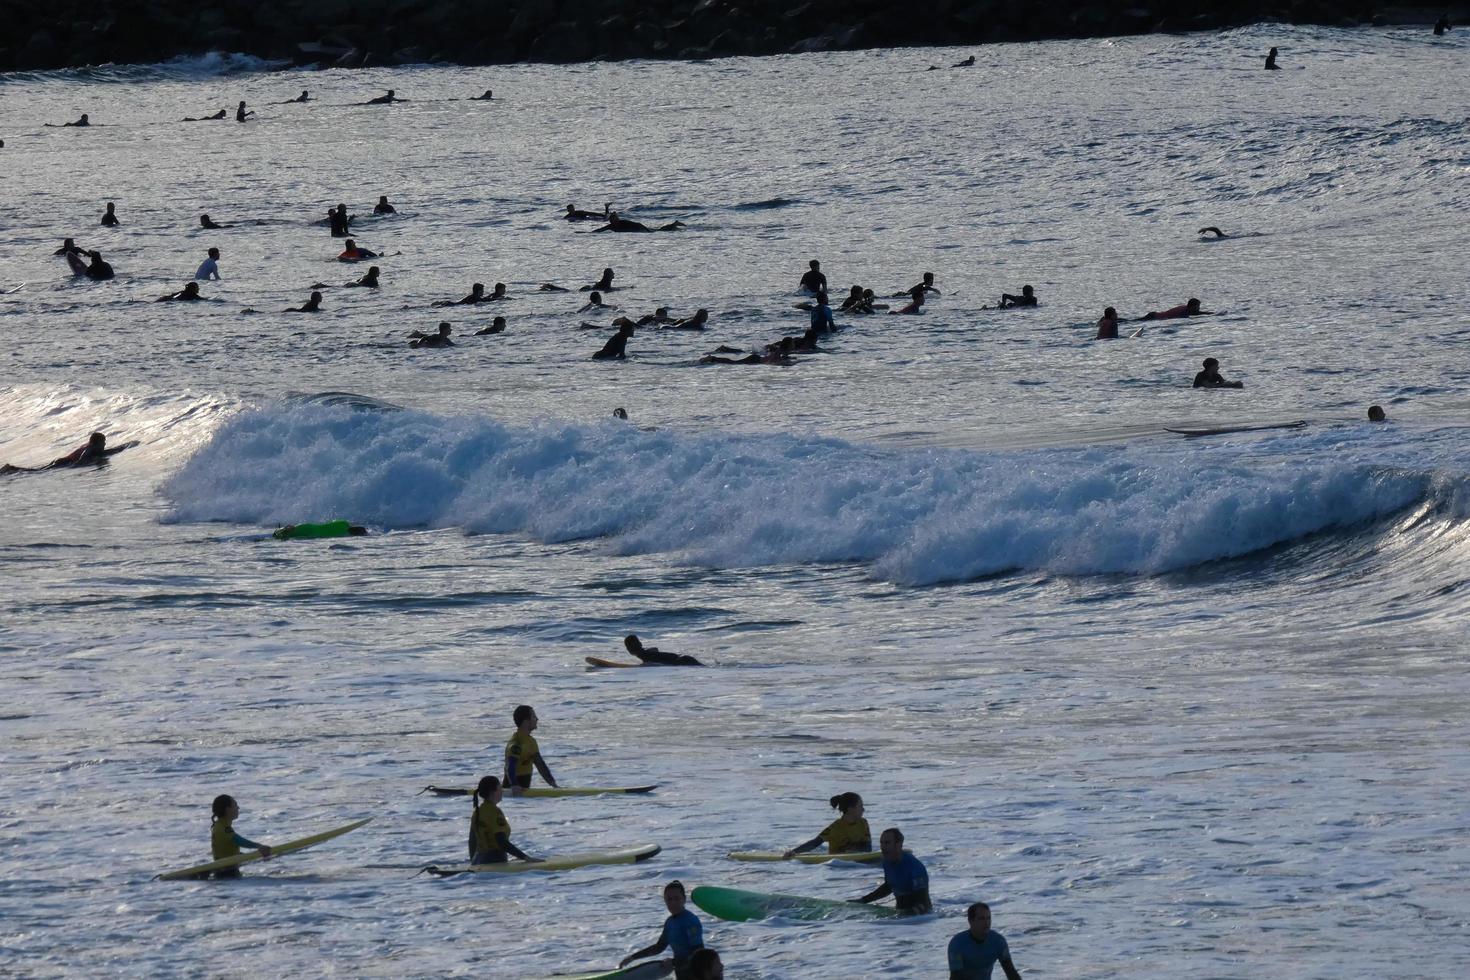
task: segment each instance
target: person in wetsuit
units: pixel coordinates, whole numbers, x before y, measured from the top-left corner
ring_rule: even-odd
[[[107,201],[104,215],[99,219],[102,226],[112,227],[121,225],[115,211],[115,204]]]
[[[309,300],[302,306],[298,308],[288,308],[282,312],[298,312],[313,313],[321,311],[322,294],[317,291],[313,291],[310,295]]]
[[[68,237],[64,239],[63,245],[52,253],[58,256],[73,254],[86,254],[85,250],[76,245],[73,238]]]
[[[236,121],[242,123],[256,114],[253,110],[247,110],[245,101],[241,100],[238,104],[235,115]]]
[[[350,223],[352,218],[347,215],[345,204],[340,204],[335,208],[329,208],[327,214],[331,237],[347,238],[350,233]]]
[[[1038,301],[1034,293],[1034,288],[1029,284],[1023,286],[1020,296],[1002,292],[999,308],[1006,309],[1020,307],[1034,307],[1038,305]]]
[[[625,650],[646,665],[681,666],[704,666],[701,662],[691,656],[663,652],[656,648],[645,647],[636,634],[629,634],[623,641]]]
[[[386,195],[382,195],[374,208],[374,214],[378,216],[397,213],[395,207],[390,204]]]
[[[93,281],[103,281],[110,280],[115,277],[115,273],[111,265],[104,260],[101,253],[97,251],[88,252],[92,262],[86,267],[86,276]]]
[[[1114,307],[1108,306],[1097,323],[1097,330],[1095,339],[1118,339],[1119,335],[1118,329],[1119,321],[1117,312]]]
[[[510,825],[499,805],[503,798],[503,788],[500,780],[493,776],[485,776],[479,780],[473,796],[472,816],[468,843],[471,864],[478,865],[505,863],[511,855],[529,863],[542,860],[525,854],[510,841]]]
[[[1370,406],[1367,411],[1367,417],[1370,422],[1383,422],[1387,420],[1385,410],[1380,406],[1375,404]]]
[[[1242,389],[1244,384],[1240,381],[1227,381],[1219,374],[1219,361],[1211,356],[1203,361],[1203,370],[1197,373],[1193,382],[1192,388],[1225,388]]]
[[[312,101],[307,90],[303,90],[296,98],[280,102],[272,103],[272,105],[282,105],[304,103]]]
[[[811,329],[821,333],[834,333],[838,329],[826,292],[818,292],[816,302],[811,311],[811,317],[810,321]]]
[[[1280,70],[1279,66],[1275,63],[1278,55],[1278,48],[1272,47],[1266,57],[1264,66],[1265,70]]]
[[[976,62],[976,56],[972,55],[950,67],[954,68],[969,67],[975,66]]]
[[[1224,239],[1230,237],[1218,227],[1212,226],[1200,228],[1197,234],[1203,237],[1213,235],[1215,239]]]
[[[475,336],[491,335],[504,333],[506,329],[506,319],[502,316],[495,316],[491,325],[475,332]]]
[[[184,117],[183,121],[189,122],[194,121],[214,121],[226,119],[227,113],[225,109],[219,109],[216,113],[202,117]]]
[[[105,433],[95,432],[90,435],[88,442],[67,454],[39,467],[25,467],[8,464],[0,468],[0,475],[19,472],[38,472],[53,469],[75,467],[105,462],[108,457],[139,444],[136,440],[111,448],[107,448]]]
[[[612,321],[612,327],[619,327],[626,324],[634,327],[655,326],[666,326],[687,321],[677,320],[669,315],[668,307],[657,307],[654,313],[644,315],[635,321],[625,316],[618,317]]]
[[[497,282],[494,285],[491,295],[486,298],[487,302],[505,301],[510,299],[507,292],[507,286],[502,282]]]
[[[376,266],[371,266],[363,277],[353,282],[345,284],[345,288],[355,288],[359,287],[377,289],[380,285],[379,279],[380,269]]]
[[[506,785],[510,786],[512,795],[519,796],[524,789],[530,788],[533,769],[540,774],[546,783],[554,788],[557,784],[539,750],[539,745],[532,734],[539,726],[539,719],[531,706],[522,704],[515,707],[512,718],[517,730],[507,743],[504,756]]]
[[[86,127],[90,125],[88,114],[84,113],[74,122],[63,123],[58,127],[53,124],[45,124],[54,128]]]
[[[182,301],[189,302],[202,300],[199,290],[198,282],[190,281],[179,292],[168,294],[159,298],[156,302],[163,302]]]
[[[483,94],[469,99],[471,101],[493,101],[493,91],[487,88]]]
[[[947,948],[949,980],[990,980],[995,965],[1000,964],[1007,980],[1022,980],[1021,975],[1013,963],[1005,937],[991,929],[991,910],[985,902],[974,902],[967,910],[968,929],[952,938]]]
[[[906,296],[912,296],[915,290],[919,290],[925,293],[932,293],[937,296],[943,294],[934,286],[935,278],[934,272],[925,272],[920,283],[915,285],[906,291],[894,293],[890,298],[902,298]]]
[[[638,232],[671,231],[682,229],[686,226],[681,221],[675,220],[656,229],[647,226],[639,222],[621,218],[617,212],[611,210],[607,216],[607,224],[600,228],[594,229],[594,232]]]
[[[861,796],[854,792],[846,792],[829,798],[830,808],[838,811],[839,817],[816,836],[784,852],[783,857],[789,860],[799,854],[809,852],[826,842],[829,854],[860,853],[871,852],[872,848],[870,827],[864,817],[864,805]]]
[[[585,313],[589,311],[604,310],[611,310],[615,311],[619,308],[603,302],[603,298],[600,292],[594,291],[590,294],[588,301],[577,313]]]
[[[904,834],[897,828],[888,828],[880,837],[884,883],[874,890],[855,901],[866,904],[893,894],[898,909],[910,914],[928,914],[932,909],[927,870],[917,858],[903,850]]]
[[[608,214],[606,207],[601,213],[582,210],[578,209],[572,204],[567,204],[564,219],[568,221],[581,221],[596,220],[603,221],[607,220]]]
[[[709,316],[708,309],[700,308],[690,317],[671,322],[665,322],[661,324],[660,329],[671,330],[705,330]]]
[[[1201,301],[1195,298],[1191,298],[1186,303],[1161,311],[1150,311],[1139,319],[1143,321],[1152,321],[1215,315],[1213,311],[1202,311],[1201,306]]]
[[[200,228],[207,230],[222,230],[231,227],[230,225],[222,225],[216,222],[206,213],[200,215]]]
[[[434,334],[425,334],[419,331],[411,331],[409,344],[410,348],[437,348],[454,346],[450,336],[452,329],[450,322],[441,322],[438,327],[438,332]]]
[[[820,270],[820,262],[814,259],[809,261],[809,270],[801,276],[799,289],[813,294],[827,292],[827,278]]]
[[[623,969],[636,960],[657,955],[667,949],[671,950],[675,980],[687,980],[690,960],[696,951],[703,949],[702,925],[697,916],[687,909],[685,887],[680,881],[675,880],[668,883],[663,890],[663,900],[669,913],[658,939],[655,943],[625,957],[620,961],[619,968]]]
[[[600,350],[590,356],[595,360],[626,359],[626,343],[633,336],[634,330],[630,325],[619,326],[618,332],[611,337]]]
[[[368,106],[385,105],[400,102],[405,102],[409,100],[397,98],[394,90],[388,89],[385,95],[374,98],[358,105]]]
[[[340,262],[352,262],[379,257],[379,254],[365,248],[358,247],[352,238],[346,240],[344,249],[336,259]]]
[[[579,291],[585,292],[594,291],[612,291],[618,288],[613,285],[615,274],[613,269],[609,267],[604,269],[599,280],[596,283],[579,287]]]
[[[474,283],[470,294],[457,301],[444,300],[436,301],[432,306],[439,307],[458,305],[474,305],[485,301],[486,297],[484,293],[485,287],[483,283]]]
[[[211,856],[216,860],[240,855],[242,847],[258,851],[261,857],[267,859],[272,855],[272,849],[268,845],[260,844],[243,837],[234,830],[233,823],[239,816],[239,805],[232,796],[221,794],[212,800],[211,836]],[[241,878],[241,871],[237,865],[213,871],[215,880]]]
[[[1451,23],[1446,12],[1434,23],[1433,32],[1435,36],[1442,36],[1452,28]]]

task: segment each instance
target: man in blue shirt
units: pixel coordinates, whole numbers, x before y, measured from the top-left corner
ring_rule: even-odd
[[[999,962],[1008,980],[1022,980],[1011,959],[1007,942],[1001,934],[990,930],[991,914],[988,904],[976,901],[967,911],[969,929],[953,937],[948,947],[949,980],[990,980],[994,965]]]
[[[690,960],[696,950],[703,948],[702,925],[696,915],[686,909],[686,893],[683,884],[675,879],[665,886],[663,893],[664,902],[670,914],[665,923],[659,941],[624,958],[619,965],[621,970],[634,960],[656,955],[667,949],[671,949],[676,980],[688,980]]]
[[[880,835],[880,847],[885,882],[872,892],[856,901],[869,903],[893,894],[897,909],[913,914],[928,914],[932,908],[929,896],[927,869],[913,855],[903,850],[904,835],[898,828],[889,828]]]

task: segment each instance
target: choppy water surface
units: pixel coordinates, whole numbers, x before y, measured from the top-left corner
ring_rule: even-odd
[[[1457,976],[1467,971],[1467,535],[1466,206],[1470,196],[1464,37],[1261,28],[1222,35],[983,47],[974,70],[923,72],[967,52],[917,50],[699,63],[269,74],[228,62],[3,78],[6,193],[0,205],[0,317],[10,341],[0,377],[0,461],[44,463],[98,429],[143,443],[100,470],[2,478],[0,973],[536,976],[610,964],[657,936],[664,879],[849,898],[875,883],[872,869],[735,865],[727,850],[794,845],[825,825],[830,794],[861,791],[874,829],[898,824],[932,873],[938,916],[908,923],[705,925],[734,978],[936,976],[968,901],[987,899],[1026,976]],[[653,863],[502,880],[409,878],[420,865],[461,859],[468,805],[412,794],[497,770],[514,705],[536,704],[551,765],[568,784],[661,782],[652,798],[508,802],[518,842],[534,854],[661,843]],[[696,366],[715,345],[753,346],[803,329],[793,290],[810,257],[820,257],[837,293],[855,281],[889,293],[934,270],[943,293],[922,316],[857,318],[789,368]],[[233,883],[157,884],[149,876],[207,856],[208,799],[236,794],[245,835],[279,841],[370,814],[366,829]],[[539,282],[588,283],[613,266],[625,312],[712,310],[705,334],[638,332],[622,365],[588,361],[604,334],[578,329],[582,295],[536,293]],[[362,216],[386,192],[401,214],[359,224],[357,240],[385,253],[381,291],[330,289],[319,316],[275,313],[355,274],[315,218],[339,200]],[[1192,297],[1224,313],[1109,344],[1089,340],[1104,305],[1134,316]],[[584,672],[585,655],[616,657],[627,631],[719,665],[710,671]],[[409,352],[403,342],[475,281],[508,283],[512,303],[451,312],[459,347]],[[567,201],[690,226],[676,235],[597,236],[556,217]],[[341,516],[372,526],[368,539],[283,545],[262,538],[276,524]],[[51,252],[65,234],[107,254],[118,280],[75,283]],[[211,244],[225,252],[208,305],[153,305],[186,280]],[[1187,441],[1166,428],[1298,421],[1307,426]],[[1186,383],[1209,354],[1246,390],[1196,393]],[[243,98],[262,111],[258,122],[176,123]],[[982,309],[1024,282],[1038,287],[1038,310]],[[353,108],[380,84],[414,100],[388,109]],[[121,229],[96,228],[104,200],[118,201]],[[104,128],[42,130],[85,111]],[[498,312],[510,323],[504,336],[470,336]],[[1388,407],[1390,425],[1359,422],[1370,401]],[[308,86],[321,102],[268,108]],[[1199,242],[1204,224],[1250,236]],[[1258,70],[1273,43],[1286,71]],[[448,101],[492,87],[495,103]],[[235,228],[199,231],[201,211]]]

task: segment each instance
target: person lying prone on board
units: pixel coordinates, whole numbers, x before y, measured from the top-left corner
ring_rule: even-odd
[[[1149,321],[1215,315],[1214,311],[1202,311],[1201,306],[1201,301],[1195,298],[1191,298],[1186,303],[1161,311],[1152,311],[1139,318],[1143,321]]]
[[[623,640],[626,651],[640,660],[645,665],[686,666],[705,666],[692,656],[663,652],[656,648],[644,647],[637,635],[630,634]]]

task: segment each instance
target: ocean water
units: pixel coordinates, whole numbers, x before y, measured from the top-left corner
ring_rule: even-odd
[[[611,965],[657,937],[665,880],[842,898],[873,888],[873,868],[736,864],[727,850],[794,846],[828,823],[827,796],[860,791],[874,831],[898,825],[930,870],[937,914],[908,922],[704,924],[733,978],[937,977],[969,901],[987,900],[1026,977],[1454,977],[1470,971],[1467,618],[1470,608],[1470,373],[1465,363],[1470,139],[1465,36],[1266,27],[1219,34],[985,46],[974,69],[925,72],[970,52],[919,49],[685,63],[289,72],[226,56],[140,68],[0,76],[5,194],[0,196],[0,462],[43,464],[99,430],[141,443],[100,468],[0,477],[0,974],[535,977]],[[469,804],[414,794],[497,771],[516,704],[535,704],[551,768],[568,785],[660,783],[652,797],[506,801],[519,846],[538,855],[660,843],[654,861],[541,876],[413,877],[424,864],[462,861]],[[788,367],[697,365],[718,344],[750,348],[805,327],[794,288],[809,258],[820,258],[837,295],[854,282],[892,293],[934,270],[943,293],[918,317],[839,317],[848,327]],[[227,883],[157,883],[151,875],[208,859],[209,799],[226,791],[241,801],[240,832],[274,842],[371,815],[363,830]],[[579,329],[582,293],[538,293],[538,283],[588,284],[610,265],[624,312],[711,310],[706,333],[638,331],[625,364],[589,360],[608,332]],[[362,217],[355,238],[385,256],[380,291],[330,289],[318,315],[276,312],[359,275],[316,219],[339,200]],[[1132,317],[1193,297],[1221,314],[1099,344],[1091,326],[1105,305]],[[711,670],[588,671],[584,656],[618,657],[627,632],[715,665]],[[557,217],[568,201],[689,227],[670,235],[598,235]],[[368,538],[279,544],[267,536],[278,524],[339,517],[370,526]],[[106,254],[116,281],[73,281],[52,251],[66,235]],[[152,303],[186,281],[212,244],[225,253],[203,305]],[[504,306],[433,310],[477,282],[509,284]],[[405,336],[449,318],[458,346],[410,351]],[[1193,391],[1188,381],[1208,355],[1243,391]],[[246,98],[259,120],[180,124]],[[1188,440],[1168,428],[1307,424]],[[1035,310],[985,310],[1026,282],[1042,297]],[[96,227],[105,200],[117,201],[122,228]],[[365,109],[381,85],[413,101]],[[84,111],[101,127],[45,130]],[[1362,422],[1368,403],[1386,406],[1389,424]],[[307,87],[320,102],[271,107]],[[505,335],[471,336],[502,312]],[[401,213],[371,219],[379,193]],[[492,87],[496,102],[448,101]],[[1285,71],[1259,70],[1273,44]],[[200,231],[201,211],[234,228]],[[1201,242],[1206,224],[1240,236]]]

